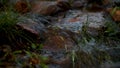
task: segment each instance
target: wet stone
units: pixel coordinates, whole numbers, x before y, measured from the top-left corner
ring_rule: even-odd
[[[27,2],[22,0],[17,0],[15,3],[15,10],[20,13],[26,13],[30,11],[30,10],[29,6]]]
[[[79,10],[70,10],[69,9],[68,14],[66,14],[65,18],[61,19],[62,20],[58,22],[53,26],[54,28],[54,26],[62,29],[69,30],[73,32],[77,32],[75,33],[81,32],[83,26],[86,25],[88,26],[85,28],[91,28],[97,30],[92,32],[94,32],[99,31],[103,26],[104,28],[105,21],[106,21],[104,17],[104,13],[102,12],[93,12],[95,13],[91,12],[83,12]]]
[[[53,29],[48,29],[48,32],[45,34],[43,35],[46,36],[46,39],[43,45],[44,45],[41,51],[41,55],[48,57],[49,57],[49,61],[48,64],[49,68],[59,67],[58,68],[60,67],[61,68],[70,68],[71,66],[71,59],[69,55],[67,54],[71,53],[72,50],[76,48],[74,47],[77,47],[74,40],[71,38],[72,33],[68,32],[64,30],[52,28]],[[76,49],[77,51],[77,48]]]
[[[48,67],[53,68],[57,66],[58,67],[62,68],[66,68],[67,66],[67,68],[71,66],[71,59],[69,55],[67,54],[69,53],[64,50],[55,52],[54,52],[50,50],[46,50],[44,48],[41,52],[41,55],[48,57],[49,57],[49,61],[47,63]]]
[[[115,9],[110,9],[109,12],[112,17],[114,21],[119,22],[120,20],[120,10],[116,10],[113,14],[112,11]]]
[[[119,63],[120,65],[120,62],[112,63],[107,62],[103,64],[102,63],[101,68],[119,68],[120,67]]]
[[[108,8],[107,7],[106,12],[110,13],[108,14],[111,15],[111,16],[115,22],[119,22],[120,20],[120,12],[119,8],[115,7],[116,8]]]
[[[72,5],[72,8],[75,9],[75,8],[79,9],[83,8],[84,4],[84,1],[74,1]]]
[[[57,6],[55,1],[36,1],[36,2],[32,7],[32,11],[30,12],[35,13],[46,15],[50,15],[54,14],[58,12],[60,8]]]
[[[70,0],[57,0],[57,6],[61,8],[63,10],[61,11],[69,10],[71,7],[69,1]]]
[[[110,48],[106,49],[106,52],[110,55],[111,59],[112,60],[116,62],[119,62],[120,58],[120,53],[119,52],[120,48],[118,47],[112,47],[114,48]]]
[[[43,49],[47,49],[51,51],[56,51],[54,52],[64,50],[70,50],[74,48],[74,46],[76,46],[75,40],[72,38],[76,35],[75,34],[69,31],[58,29],[60,28],[56,29],[52,27],[48,27],[50,28],[46,30],[48,31],[43,35],[45,36],[45,40]]]
[[[31,34],[32,34],[36,37],[39,38],[41,34],[45,31],[45,28],[44,23],[43,25],[40,21],[38,22],[37,22],[29,18],[24,18],[23,21],[17,23],[17,27],[20,29],[24,30]]]
[[[67,39],[61,36],[50,36],[52,37],[48,37],[48,38],[44,44],[44,48],[46,49],[53,50],[57,51],[62,49],[63,50],[67,49],[71,49],[74,45],[73,41],[67,38]]]

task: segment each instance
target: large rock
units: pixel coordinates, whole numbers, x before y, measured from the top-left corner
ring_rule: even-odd
[[[52,28],[49,28],[47,33],[43,35],[47,38],[46,39],[43,45],[44,45],[42,51],[41,49],[41,54],[45,56],[49,57],[49,63],[48,64],[49,68],[69,68],[73,65],[70,64],[72,63],[71,60],[70,55],[69,57],[68,53],[72,53],[71,52],[76,46],[75,42],[72,38],[71,36],[75,36],[71,33],[73,32],[71,32],[64,30]]]
[[[83,31],[83,26],[86,26],[85,29],[87,28],[87,32],[94,36],[98,35],[99,31],[100,29],[101,31],[102,26],[103,28],[106,21],[104,17],[104,13],[102,12],[93,12],[95,13],[91,12],[86,12],[88,13],[78,10],[71,10],[67,12],[66,17],[62,19],[53,25],[59,28],[72,31],[72,32],[81,33],[82,29]]]
[[[86,0],[87,2],[87,9],[90,11],[94,11],[94,12],[98,11],[102,11],[108,7],[110,7],[111,6],[110,1],[113,1],[111,0]]]
[[[112,0],[86,0],[88,4],[95,4],[95,3],[100,6],[102,6],[107,4]]]
[[[28,13],[26,12],[30,11],[30,5],[26,2],[28,1],[23,0],[19,0],[15,2],[15,10],[20,13]]]
[[[82,8],[84,6],[85,2],[83,1],[74,1],[72,5],[73,8]]]
[[[54,14],[58,12],[60,8],[57,6],[56,7],[56,2],[54,1],[38,1],[33,5],[32,10],[32,12],[35,13],[46,15],[50,15]]]
[[[42,48],[44,48],[51,51],[55,51],[56,53],[56,51],[67,50],[72,50],[70,49],[74,48],[75,44],[75,42],[73,38],[72,37],[73,35],[71,31],[71,33],[68,31],[66,31],[58,29],[57,30],[53,28],[52,29],[48,29],[48,32],[45,32],[47,33],[43,35],[47,38],[46,39],[44,43],[44,47]],[[71,37],[71,35],[72,35],[72,36]]]
[[[50,50],[54,50],[52,51],[56,50],[55,51],[63,50],[67,49],[65,50],[70,49],[75,45],[73,41],[69,38],[65,38],[61,36],[50,36],[52,37],[48,37],[48,38],[44,44],[44,48]]]
[[[29,34],[31,34],[33,38],[35,38],[39,39],[42,34],[45,30],[45,28],[44,23],[43,25],[40,21],[38,22],[37,22],[31,19],[27,18],[25,18],[24,21],[19,22],[17,23],[17,27],[22,30],[24,30]]]
[[[57,6],[59,6],[63,11],[68,10],[72,7],[71,6],[69,0],[57,0]]]

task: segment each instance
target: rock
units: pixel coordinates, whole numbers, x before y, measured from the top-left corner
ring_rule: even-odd
[[[119,62],[120,58],[120,53],[119,52],[120,48],[119,47],[113,48],[115,47],[111,48],[110,48],[105,51],[109,54],[109,55],[111,59],[112,60],[116,62]]]
[[[20,22],[18,22],[16,26],[20,29],[25,30],[28,34],[32,34],[33,36],[31,37],[35,38],[38,38],[39,39],[41,34],[44,32],[45,26],[40,22],[36,22],[31,19],[27,19],[27,17],[24,21]]]
[[[103,7],[96,4],[92,4],[92,5],[87,7],[87,10],[91,12],[98,12],[103,11]]]
[[[60,8],[55,5],[52,5],[47,8],[43,10],[41,10],[41,14],[46,15],[52,15],[57,13],[59,9]]]
[[[117,10],[113,16],[113,19],[116,21],[120,21],[120,10]]]
[[[70,0],[57,0],[57,6],[59,6],[63,11],[68,10],[71,8],[69,1]]]
[[[71,50],[75,45],[75,43],[72,37],[71,38],[71,34],[73,37],[73,34],[68,31],[63,30],[59,29],[56,29],[52,27],[53,28],[48,28],[47,32],[44,34],[45,38],[47,38],[44,43],[44,47],[42,48],[47,49],[51,51],[56,51],[54,52],[64,50],[68,49],[66,50]]]
[[[71,59],[69,55],[67,54],[73,50],[71,49],[74,49],[76,45],[75,42],[71,37],[71,35],[73,36],[73,34],[69,34],[71,33],[69,32],[64,30],[52,28],[49,28],[47,33],[43,35],[47,37],[44,38],[47,38],[44,43],[43,45],[44,45],[42,50],[41,53],[43,55],[49,57],[50,61],[49,59],[48,67],[51,68],[70,68],[71,66]]]
[[[110,0],[110,2],[112,5],[112,6],[116,7],[114,6],[119,7],[120,5],[120,0]]]
[[[73,21],[73,23],[78,21],[81,20],[77,18],[73,18],[68,21],[72,23]]]
[[[55,26],[62,29],[67,30],[69,30],[76,33],[81,33],[82,29],[83,26],[86,25],[85,29],[86,27],[88,29],[88,33],[93,34],[93,36],[96,36],[99,32],[100,29],[101,31],[102,26],[103,28],[106,21],[106,19],[105,19],[103,14],[105,13],[101,12],[93,12],[95,13],[91,12],[87,12],[87,13],[86,15],[86,12],[85,12],[78,10],[69,10],[66,15],[67,16],[59,21],[59,22],[54,24],[54,26]]]
[[[74,43],[71,39],[62,37],[63,36],[54,36],[50,37],[47,37],[49,38],[45,41],[44,46],[44,48],[50,50],[54,51],[65,50],[65,49],[68,50],[66,49],[70,50],[74,45]]]
[[[116,8],[108,8],[107,11],[112,17],[114,21],[119,22],[120,20],[120,10],[119,10]],[[115,11],[114,12],[114,10],[115,10]]]
[[[116,63],[112,62],[114,63],[105,62],[107,63],[103,63],[100,68],[119,68],[120,67],[119,63],[120,65],[120,62],[114,62]]]
[[[87,0],[88,5],[89,4],[92,4],[97,3],[95,4],[102,5],[103,4],[103,0]]]
[[[84,2],[80,1],[74,1],[72,5],[73,9],[76,8],[82,8],[84,6]]]
[[[61,2],[64,1],[65,2],[69,2],[69,0],[57,0],[57,2]]]
[[[71,61],[69,56],[65,55],[67,56],[57,58],[55,59],[56,58],[51,58],[52,65],[51,63],[49,64],[48,65],[49,68],[55,68],[53,67],[58,68],[71,68],[72,64],[71,66]],[[55,67],[56,66],[58,67]]]
[[[57,6],[56,7],[56,2],[54,1],[39,1],[35,3],[32,8],[32,13],[36,13],[46,15],[50,15],[54,14],[58,12],[60,8]]]
[[[87,9],[88,10],[94,12],[103,11],[103,8],[105,8],[103,4],[103,0],[87,0],[87,7],[86,5]]]
[[[99,36],[101,34],[103,27],[98,28],[88,27],[86,32],[92,36],[95,37],[95,36]]]
[[[103,0],[103,5],[109,5],[110,4],[110,0]]]
[[[34,65],[41,63],[40,62],[39,58],[29,58],[29,62]]]
[[[15,10],[20,13],[28,13],[26,12],[30,11],[30,7],[27,2],[22,0],[18,0],[15,4]]]

